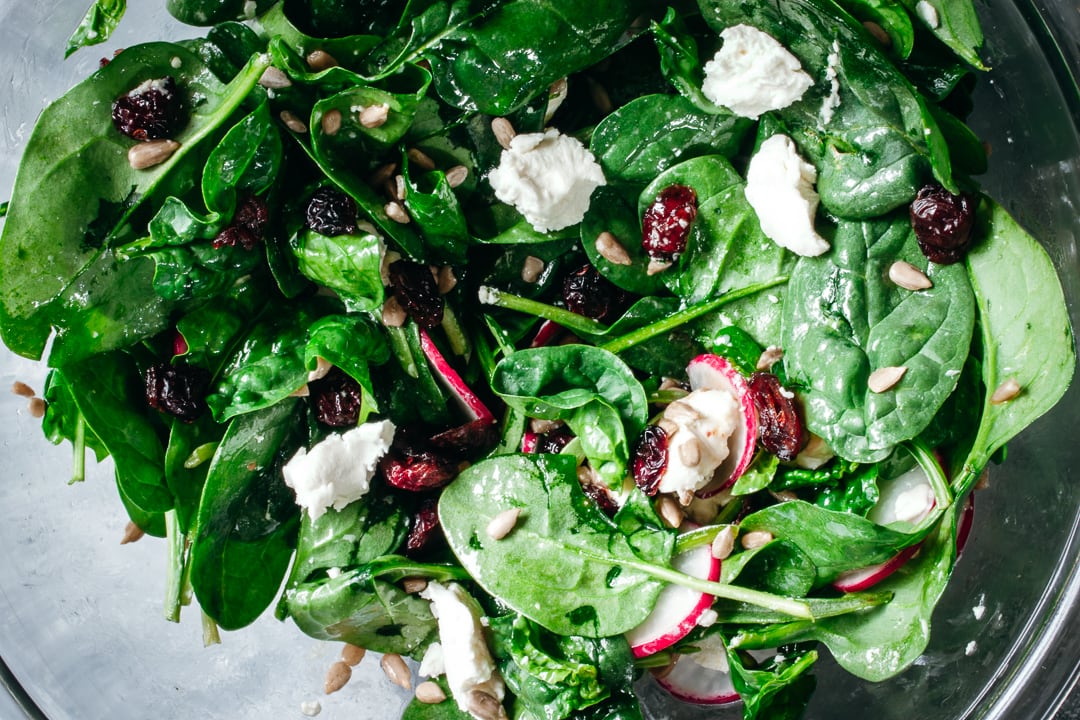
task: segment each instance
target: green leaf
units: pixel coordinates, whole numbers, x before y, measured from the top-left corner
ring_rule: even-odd
[[[939,0],[926,0],[928,6],[933,10],[932,14],[919,6],[918,2],[911,0],[901,0],[907,8],[935,36],[967,63],[980,70],[989,70],[982,62],[979,54],[982,48],[984,37],[974,2],[970,0],[950,0],[946,2]]]
[[[918,248],[907,214],[863,223],[841,221],[831,237],[832,250],[819,258],[801,258],[793,272],[784,307],[783,331],[784,365],[790,381],[801,388],[808,429],[826,439],[829,446],[841,457],[860,462],[876,462],[887,456],[898,443],[916,437],[925,429],[955,387],[969,352],[974,323],[974,299],[963,266],[930,264]],[[930,277],[933,288],[913,292],[884,281],[890,266],[899,259],[916,266]],[[897,386],[878,394],[866,385],[872,371],[889,367],[907,368]]]
[[[354,234],[327,236],[310,229],[304,229],[292,240],[293,250],[301,273],[316,283],[333,290],[337,293],[350,311],[364,312],[381,308],[384,296],[384,288],[380,272],[384,247],[379,237],[375,233],[358,231]]]
[[[288,567],[299,521],[299,512],[293,492],[285,485],[280,468],[304,440],[303,405],[295,400],[286,400],[265,409],[238,417],[230,423],[210,465],[198,511],[191,551],[191,584],[203,611],[225,630],[239,629],[253,622],[274,600]]]
[[[65,54],[65,59],[82,47],[86,47],[102,43],[107,41],[120,22],[126,10],[126,0],[95,0],[69,39]]]

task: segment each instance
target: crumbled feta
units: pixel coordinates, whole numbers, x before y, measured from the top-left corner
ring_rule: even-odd
[[[668,433],[668,460],[658,487],[660,493],[676,493],[684,504],[690,504],[694,492],[710,482],[715,472],[729,455],[728,440],[738,427],[740,411],[737,400],[729,391],[717,389],[699,389],[672,403],[665,410],[660,423],[669,423],[678,429]]]
[[[729,672],[729,664],[726,651],[722,637],[718,634],[710,634],[693,643],[699,650],[685,656],[702,667],[725,673]]]
[[[566,228],[581,221],[589,207],[591,195],[596,188],[606,184],[603,172],[593,156],[579,140],[551,129],[541,133],[518,134],[511,140],[509,149],[503,150],[498,167],[489,173],[488,179],[498,199],[515,207],[538,232],[546,232]]]
[[[422,676],[427,677],[436,677],[445,673],[445,663],[441,644],[437,641],[430,644],[425,652],[417,672]]]
[[[773,37],[751,26],[740,24],[721,31],[722,47],[704,67],[705,78],[701,89],[708,99],[740,116],[756,119],[763,113],[784,108],[799,100],[813,82],[796,57]]]
[[[977,649],[977,642],[973,640],[968,642],[965,648],[965,655],[970,657],[976,653]]]
[[[936,7],[926,0],[920,0],[916,5],[916,12],[926,25],[932,29],[936,29],[940,24],[940,18]]]
[[[793,141],[785,135],[773,135],[764,141],[756,154],[752,157],[748,168],[745,196],[757,215],[764,234],[779,245],[803,256],[816,256],[828,251],[829,245],[813,228],[819,197],[814,187],[817,177],[815,168],[800,157]]]
[[[832,119],[835,109],[839,107],[841,102],[839,91],[840,87],[838,72],[840,60],[840,46],[838,40],[834,40],[827,58],[827,64],[825,76],[830,85],[830,93],[824,100],[820,112],[821,126],[828,125]]]
[[[505,695],[505,687],[486,642],[479,609],[473,599],[456,583],[444,584],[437,582],[430,582],[419,595],[431,601],[433,614],[437,620],[446,679],[452,695],[462,711],[469,712],[468,695],[475,690],[484,691],[501,702]]]
[[[311,519],[316,521],[330,507],[339,510],[367,493],[378,462],[389,449],[396,427],[388,420],[363,424],[344,433],[331,435],[308,450],[301,447],[283,467],[284,482],[296,492],[296,503],[306,509]]]
[[[300,709],[302,714],[309,717],[314,717],[320,714],[322,708],[321,703],[317,700],[309,700],[301,703]]]

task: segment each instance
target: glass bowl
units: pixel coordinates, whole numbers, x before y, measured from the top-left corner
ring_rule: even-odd
[[[222,644],[204,648],[198,610],[189,607],[178,625],[163,620],[165,547],[153,539],[120,546],[125,521],[108,466],[91,467],[85,482],[69,488],[70,448],[46,443],[24,397],[0,392],[0,444],[5,466],[0,487],[0,665],[0,716],[56,720],[106,718],[301,718],[301,704],[318,700],[324,718],[398,718],[411,695],[386,681],[373,657],[363,661],[344,690],[324,697],[322,679],[340,648],[312,640],[268,614],[243,631],[223,634]],[[1080,620],[1080,511],[1079,382],[1055,409],[1010,445],[1008,463],[991,471],[991,489],[979,492],[973,532],[936,614],[930,648],[909,671],[887,683],[869,684],[853,679],[826,660],[817,671],[818,685],[807,718],[1005,718],[1019,720],[1062,716],[1078,676],[1080,633],[1070,632]],[[993,70],[980,84],[973,127],[992,146],[991,172],[980,179],[985,188],[1045,243],[1060,273],[1076,328],[1080,283],[1076,253],[1080,238],[1080,104],[1075,75],[1080,68],[1080,15],[1071,4],[1013,0],[979,5],[987,36],[985,56]],[[39,110],[124,44],[196,34],[170,20],[159,2],[135,2],[112,40],[62,61],[66,39],[85,11],[86,0],[0,1],[0,198],[9,194],[20,153]],[[673,702],[646,680],[642,687],[648,716],[659,718],[738,718],[739,707],[706,710]],[[44,368],[4,351],[0,357],[1,383],[20,380],[41,391]]]

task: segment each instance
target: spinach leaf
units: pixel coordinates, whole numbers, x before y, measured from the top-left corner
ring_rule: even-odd
[[[578,437],[593,469],[612,487],[621,487],[629,459],[629,438],[636,438],[644,427],[648,411],[646,394],[630,369],[612,353],[587,345],[567,345],[518,351],[499,362],[491,381],[492,389],[509,405],[531,417],[564,421]]]
[[[65,54],[65,59],[82,47],[86,47],[106,42],[118,25],[126,11],[126,0],[94,0],[90,7],[78,26],[69,39]]]
[[[139,307],[142,298],[129,292],[130,271],[119,272],[102,250],[147,197],[180,193],[191,185],[202,166],[197,157],[202,141],[213,134],[251,92],[267,61],[257,57],[228,87],[221,84],[196,56],[177,44],[152,43],[129,48],[47,108],[36,124],[17,177],[11,208],[0,241],[0,280],[5,288],[0,309],[0,333],[10,349],[30,357],[40,357],[52,325],[73,327],[64,300],[56,300],[66,294],[68,304],[101,316],[101,322],[116,322],[123,330],[111,330],[107,339],[88,342],[91,352],[106,350],[133,339],[149,325],[151,333],[164,326],[168,305]],[[165,163],[143,170],[132,169],[126,156],[131,142],[112,126],[110,109],[113,100],[144,80],[173,74],[191,112],[189,123],[175,138],[182,146]],[[88,308],[82,294],[89,287],[96,288],[100,305]],[[129,314],[146,318],[143,324],[130,323]],[[72,290],[77,284],[83,287],[77,296]],[[48,237],[48,250],[38,243]]]
[[[132,506],[147,514],[159,514],[173,508],[174,498],[167,486],[163,469],[165,450],[159,434],[160,426],[144,400],[145,392],[141,377],[130,356],[119,351],[64,366],[63,377],[87,428],[99,440],[114,461],[116,482],[121,493]]]
[[[1053,406],[1061,397],[1070,384],[1076,365],[1073,335],[1059,280],[1049,257],[1034,238],[1027,234],[1001,206],[987,198],[979,209],[977,230],[984,239],[968,253],[966,262],[978,305],[982,350],[982,379],[986,389],[982,418],[974,445],[965,463],[963,483],[972,483],[996,451]],[[1006,402],[995,404],[992,399],[993,392],[1009,379],[1016,380],[1020,393]]]
[[[642,8],[642,3],[606,0],[585,4],[568,0],[510,0],[483,17],[449,30],[426,50],[438,94],[451,105],[492,115],[505,115],[520,107],[557,80],[599,62],[625,42]]]
[[[590,202],[590,206],[580,225],[581,244],[590,262],[603,276],[622,289],[644,296],[654,296],[664,291],[663,281],[658,274],[648,275],[649,257],[642,248],[640,220],[634,203],[615,188],[603,185],[595,190]],[[629,265],[617,264],[602,256],[597,248],[597,237],[604,232],[611,233],[625,249],[631,260]]]
[[[322,358],[344,371],[361,385],[363,393],[361,415],[357,422],[365,422],[368,412],[378,412],[378,405],[374,393],[369,366],[383,364],[389,359],[389,348],[384,337],[374,322],[366,315],[332,315],[321,318],[309,329],[309,338],[304,353],[306,369],[313,371],[318,365],[318,358]]]
[[[862,22],[873,22],[883,29],[890,41],[890,51],[901,59],[906,59],[911,54],[915,41],[915,34],[910,15],[900,0],[842,0],[838,4]]]
[[[633,546],[584,495],[576,478],[574,457],[559,455],[507,455],[483,460],[467,468],[444,490],[439,503],[439,518],[452,550],[479,585],[517,611],[556,634],[601,637],[620,634],[641,623],[649,613],[663,585],[635,566],[640,562]],[[510,535],[495,541],[484,530],[493,517],[509,508],[521,508],[521,515]],[[666,563],[669,558],[659,557],[654,562]]]
[[[704,155],[734,156],[753,123],[716,107],[711,114],[703,112],[682,96],[653,94],[639,97],[611,113],[597,126],[590,141],[590,148],[610,184],[627,186],[636,192],[659,174],[677,163]]]
[[[808,673],[817,659],[817,652],[813,650],[798,653],[792,656],[778,655],[768,660],[763,666],[754,667],[752,658],[748,664],[743,655],[737,651],[728,649],[728,657],[732,681],[744,704],[743,720],[797,720],[802,717],[817,681]]]
[[[692,338],[687,329],[676,327],[651,339],[621,351],[618,356],[631,367],[657,376],[682,377],[690,360],[705,351],[703,346]],[[617,338],[672,317],[684,304],[676,298],[658,297],[644,297],[628,309],[605,333],[605,337]]]
[[[198,26],[208,26],[231,20],[240,20],[249,19],[266,10],[276,0],[167,0],[166,6],[170,14],[182,23]]]
[[[209,414],[205,414],[190,424],[173,418],[164,457],[164,469],[166,484],[175,497],[176,522],[181,533],[186,533],[193,528],[210,464],[201,456],[220,442],[225,428],[214,420]]]
[[[373,233],[360,230],[356,233],[327,236],[310,229],[303,229],[291,242],[292,247],[300,272],[315,283],[333,290],[339,295],[348,310],[356,312],[372,311],[381,307],[384,297],[384,288],[380,272],[384,247],[379,237]]]
[[[213,302],[205,303],[176,321],[176,329],[183,339],[187,349],[184,357],[191,363],[204,366],[215,375],[240,334],[258,314],[267,302],[268,294],[267,283],[253,279],[233,285],[227,293],[216,298]]]
[[[230,630],[249,625],[272,603],[288,568],[299,522],[299,512],[292,491],[285,485],[279,468],[304,441],[304,405],[296,400],[285,400],[270,407],[235,418],[229,425],[209,467],[197,515],[191,550],[191,585],[202,609],[223,628]]]
[[[816,258],[801,258],[793,272],[783,311],[784,366],[791,381],[801,387],[808,428],[825,439],[841,458],[862,462],[876,462],[886,457],[897,443],[915,437],[924,430],[955,387],[968,352],[974,324],[974,298],[962,266],[930,264],[920,252],[906,214],[862,223],[841,221],[833,233],[831,252]],[[912,292],[882,281],[893,261],[907,261],[924,271],[934,284],[929,290]],[[874,369],[905,366],[907,372],[895,387],[879,394],[868,389],[866,380]]]
[[[404,166],[407,185],[405,205],[412,219],[420,229],[427,244],[433,251],[433,259],[460,263],[464,261],[471,238],[463,210],[444,172],[440,170],[416,173],[414,164],[405,162]]]
[[[980,70],[987,70],[979,55],[984,40],[982,30],[974,3],[969,0],[946,2],[939,0],[926,0],[932,12],[922,9],[914,0],[902,0],[905,7],[915,16],[919,18],[929,31],[967,63]]]
[[[469,713],[460,709],[452,696],[444,678],[432,678],[431,681],[438,683],[447,698],[439,703],[422,702],[414,697],[404,709],[401,720],[469,720],[474,717]]]
[[[396,425],[404,426],[419,422],[435,426],[448,427],[452,419],[446,396],[433,376],[422,346],[419,327],[411,320],[402,328],[386,328],[392,361],[379,371],[374,384],[380,402]]]
[[[753,550],[744,550],[731,556],[722,563],[720,582],[731,583],[738,577],[740,584],[792,597],[804,597],[814,588],[818,580],[817,568],[812,558],[793,542],[779,538]]]
[[[952,178],[949,151],[925,101],[869,37],[859,22],[827,0],[782,0],[778,3],[734,4],[712,0],[700,2],[705,19],[718,31],[743,21],[775,37],[800,59],[803,67],[815,81],[801,100],[777,113],[793,131],[801,150],[812,158],[819,171],[817,188],[823,206],[840,217],[859,219],[878,216],[910,201],[929,173],[953,192],[959,191]],[[838,77],[841,101],[826,124],[821,116],[832,86],[825,74],[831,66]]]
[[[86,423],[78,407],[69,384],[62,371],[54,369],[47,374],[42,394],[47,406],[42,421],[42,432],[50,442],[57,445],[67,439],[73,445],[73,467],[71,483],[85,480],[85,450],[90,447],[99,463],[110,453],[93,432],[86,427]]]

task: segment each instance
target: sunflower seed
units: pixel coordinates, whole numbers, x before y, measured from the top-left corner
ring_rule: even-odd
[[[734,544],[737,532],[735,526],[731,525],[727,525],[717,534],[711,544],[711,553],[714,558],[719,560],[723,560],[730,556],[734,548]]]
[[[755,369],[759,371],[768,371],[777,362],[783,358],[783,350],[775,346],[771,346],[762,352],[756,364]]]
[[[649,261],[646,269],[647,275],[652,276],[660,273],[671,267],[673,263],[668,261],[662,261],[653,259]]]
[[[358,119],[359,123],[364,127],[370,129],[374,129],[382,126],[387,122],[389,115],[389,105],[383,104],[365,107],[359,112]]]
[[[406,155],[411,162],[424,170],[434,170],[437,164],[426,154],[422,151],[416,148],[411,148],[407,150]]]
[[[178,142],[168,139],[161,139],[137,143],[128,150],[128,162],[133,169],[140,170],[158,165],[168,160],[181,146]]]
[[[120,541],[121,545],[127,544],[138,541],[145,535],[145,531],[133,522],[129,521],[125,527],[123,535]]]
[[[342,126],[343,118],[341,112],[336,109],[332,109],[322,115],[320,122],[321,129],[324,134],[330,136],[336,135]]]
[[[889,390],[899,383],[906,372],[907,368],[903,366],[890,366],[877,369],[871,373],[868,379],[868,386],[871,391],[877,393],[881,393]]]
[[[12,392],[16,395],[28,398],[35,396],[35,391],[27,384],[21,381],[14,381],[12,385]]]
[[[393,683],[404,689],[412,689],[412,678],[411,671],[401,655],[394,653],[385,653],[380,660],[380,665],[387,678]]]
[[[684,513],[675,499],[667,495],[663,495],[657,502],[656,510],[662,520],[671,528],[678,528],[682,523],[684,519]]]
[[[28,411],[31,417],[39,419],[45,416],[46,408],[46,402],[41,397],[33,397],[29,400],[28,407]]]
[[[489,693],[478,689],[474,689],[468,693],[467,705],[468,711],[480,720],[503,720],[507,717],[504,709],[498,699]]]
[[[1008,378],[997,387],[991,395],[990,402],[995,405],[1003,404],[1017,397],[1020,393],[1022,389],[1018,381],[1014,378]]]
[[[302,134],[307,133],[308,129],[306,124],[298,117],[293,113],[287,110],[285,110],[280,113],[279,117],[286,127],[291,131],[298,134]]]
[[[896,261],[889,268],[888,275],[891,281],[898,286],[905,289],[913,291],[925,290],[934,286],[931,280],[918,268],[911,264],[904,261]]]
[[[883,48],[887,48],[891,47],[892,43],[891,37],[887,33],[879,24],[872,21],[863,21],[863,26],[875,39]]]
[[[611,232],[605,231],[596,236],[595,247],[600,256],[614,264],[624,266],[628,266],[633,263],[626,249]]]
[[[417,594],[427,588],[428,582],[425,578],[415,577],[417,578],[407,578],[402,581],[402,589],[409,594]]]
[[[402,224],[408,224],[411,219],[404,207],[401,203],[394,201],[384,205],[384,211],[388,218],[397,223]]]
[[[492,119],[491,128],[498,143],[503,149],[509,149],[511,142],[516,135],[516,132],[508,119],[501,117]]]
[[[366,649],[350,643],[346,643],[341,650],[340,660],[351,667],[357,665],[362,661],[366,654]]]
[[[351,679],[352,671],[351,667],[343,661],[338,660],[330,666],[324,681],[324,692],[329,695],[343,688]]]
[[[402,327],[405,323],[407,319],[407,313],[394,296],[390,296],[383,304],[381,315],[382,323],[388,327]]]
[[[500,540],[506,537],[513,529],[517,523],[521,512],[521,508],[511,508],[501,512],[492,519],[486,527],[486,532],[489,537],[494,540]]]
[[[440,686],[434,682],[429,680],[419,684],[415,691],[415,696],[418,701],[425,704],[437,704],[446,700],[447,696]]]
[[[744,549],[749,550],[755,549],[764,546],[773,540],[774,536],[769,531],[751,531],[746,533],[741,537],[740,542]]]
[[[448,265],[440,267],[436,279],[438,291],[442,296],[453,290],[457,283],[457,279],[452,267]]]
[[[281,89],[289,87],[292,85],[291,79],[280,69],[273,66],[268,66],[264,71],[260,77],[258,84],[264,88],[273,89]]]
[[[679,456],[682,463],[688,467],[696,467],[701,461],[702,456],[700,443],[695,437],[691,437],[679,446]]]
[[[546,266],[543,260],[531,255],[526,257],[523,263],[521,273],[521,277],[524,282],[531,283],[536,283]]]
[[[314,50],[306,56],[306,62],[309,68],[315,72],[319,72],[339,65],[335,58],[324,50]]]
[[[445,174],[446,180],[451,188],[455,188],[463,184],[468,177],[469,171],[467,167],[463,165],[457,165],[447,170]]]

